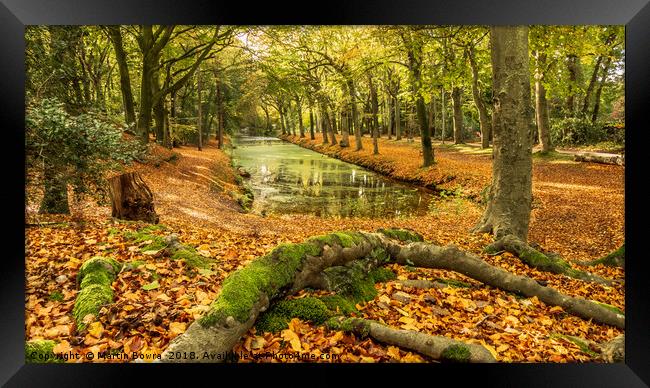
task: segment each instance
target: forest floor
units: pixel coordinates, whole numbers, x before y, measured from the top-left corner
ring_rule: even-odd
[[[127,239],[125,232],[141,229],[147,224],[110,219],[110,206],[82,200],[72,203],[72,216],[44,216],[35,214],[36,207],[27,208],[26,249],[26,339],[52,339],[58,341],[55,352],[139,352],[158,355],[169,343],[207,310],[227,275],[284,242],[299,242],[310,236],[338,230],[374,231],[382,227],[401,227],[416,230],[428,240],[442,245],[455,244],[482,257],[487,262],[518,274],[530,276],[572,296],[580,296],[624,308],[624,284],[620,282],[608,287],[531,269],[508,253],[489,257],[481,249],[492,241],[490,235],[476,235],[468,232],[481,216],[480,194],[491,178],[490,156],[444,147],[436,148],[437,166],[421,170],[417,144],[380,140],[380,156],[371,156],[371,139],[364,139],[364,151],[312,145],[319,151],[384,172],[396,178],[416,177],[424,184],[435,182],[449,191],[462,194],[438,200],[433,211],[424,216],[392,219],[349,218],[321,218],[305,215],[256,215],[243,213],[229,193],[238,189],[228,156],[211,142],[201,151],[188,147],[176,148],[177,158],[158,146],[155,160],[134,166],[154,193],[156,210],[164,228],[152,232],[161,235],[177,232],[182,242],[215,261],[210,270],[194,270],[185,261],[151,256],[142,251],[143,244]],[[392,265],[399,279],[453,279],[465,282],[470,286],[423,290],[407,288],[392,281],[377,284],[378,298],[358,307],[362,317],[378,320],[392,326],[484,344],[500,362],[588,362],[596,359],[590,349],[582,349],[560,335],[572,335],[602,343],[623,332],[619,329],[587,321],[531,298],[524,298],[490,287],[451,271],[410,268]],[[597,258],[618,247],[624,240],[623,167],[538,159],[534,165],[534,205],[529,239],[557,252],[580,267],[580,261]],[[235,350],[287,354],[297,351],[338,356],[335,362],[428,361],[421,356],[376,342],[293,319],[288,329],[278,333],[258,333],[252,328]],[[71,312],[77,292],[76,275],[83,260],[97,255],[114,257],[125,263],[135,263],[132,270],[121,272],[114,284],[114,304],[104,307],[87,332],[77,334]],[[624,278],[624,270],[598,266],[589,268],[593,273],[614,279]],[[408,294],[410,301],[398,301],[394,294]],[[95,362],[126,362],[120,359],[100,359]],[[283,362],[292,360],[273,358],[259,361]]]

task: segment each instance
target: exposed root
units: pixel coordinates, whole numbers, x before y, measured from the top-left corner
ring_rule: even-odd
[[[568,262],[553,254],[545,254],[535,249],[522,240],[513,235],[507,235],[497,241],[486,248],[487,252],[506,251],[519,257],[525,263],[530,266],[546,272],[550,272],[558,274],[562,274],[576,279],[608,285],[612,283],[612,281],[587,272],[572,268]]]
[[[408,330],[394,329],[375,321],[359,318],[335,318],[328,321],[328,326],[333,329],[352,332],[363,337],[370,337],[378,341],[405,349],[411,350],[434,359],[449,362],[492,363],[496,362],[494,356],[483,345],[472,344],[440,336],[435,336]]]
[[[269,308],[273,302],[305,288],[322,289],[340,292],[351,298],[368,299],[370,291],[358,288],[358,280],[383,264],[389,262],[428,268],[452,270],[492,286],[531,297],[535,296],[548,305],[562,306],[567,312],[602,323],[623,328],[625,319],[623,315],[594,302],[580,298],[567,296],[553,289],[541,285],[533,279],[516,275],[488,264],[475,255],[463,252],[454,246],[441,247],[424,242],[416,236],[402,240],[390,238],[396,234],[383,233],[349,232],[339,232],[312,238],[300,244],[283,244],[267,255],[256,259],[244,268],[234,272],[224,281],[221,292],[206,315],[193,323],[186,332],[172,341],[162,356],[163,362],[184,362],[174,357],[177,352],[197,352],[220,353],[229,352],[242,335],[255,324],[259,314]],[[393,333],[392,329],[387,329],[371,326],[378,333]],[[191,362],[216,362],[224,360],[198,359]],[[406,337],[399,341],[410,341],[411,333],[398,335]],[[386,334],[387,338],[393,338],[396,334]],[[403,245],[404,240],[413,242]]]

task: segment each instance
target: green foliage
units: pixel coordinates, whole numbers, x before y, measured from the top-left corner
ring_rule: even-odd
[[[573,145],[590,144],[604,140],[606,133],[601,122],[592,123],[590,119],[579,117],[569,117],[560,119],[551,119],[551,140],[552,144],[561,145]]]
[[[25,146],[27,167],[43,171],[47,168],[48,174],[63,184],[71,184],[76,194],[93,193],[103,200],[106,193],[104,172],[110,169],[119,168],[120,163],[128,163],[143,156],[144,149],[138,143],[123,139],[121,130],[105,122],[101,115],[91,112],[73,116],[67,113],[63,104],[54,99],[44,99],[27,107],[26,116],[26,131]]]

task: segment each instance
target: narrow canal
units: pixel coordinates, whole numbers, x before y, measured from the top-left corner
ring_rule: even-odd
[[[426,213],[431,203],[432,194],[424,189],[395,181],[358,166],[332,158],[273,137],[248,137],[234,137],[233,142],[232,156],[234,164],[241,166],[252,175],[246,182],[253,190],[255,198],[252,210],[254,213],[279,214],[301,213],[324,217],[389,217],[419,215]]]

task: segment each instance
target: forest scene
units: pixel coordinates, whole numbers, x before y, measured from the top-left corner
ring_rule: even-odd
[[[303,363],[611,363],[624,361],[625,305],[625,31],[623,26],[355,26],[89,25],[25,27],[25,356],[28,363]]]

